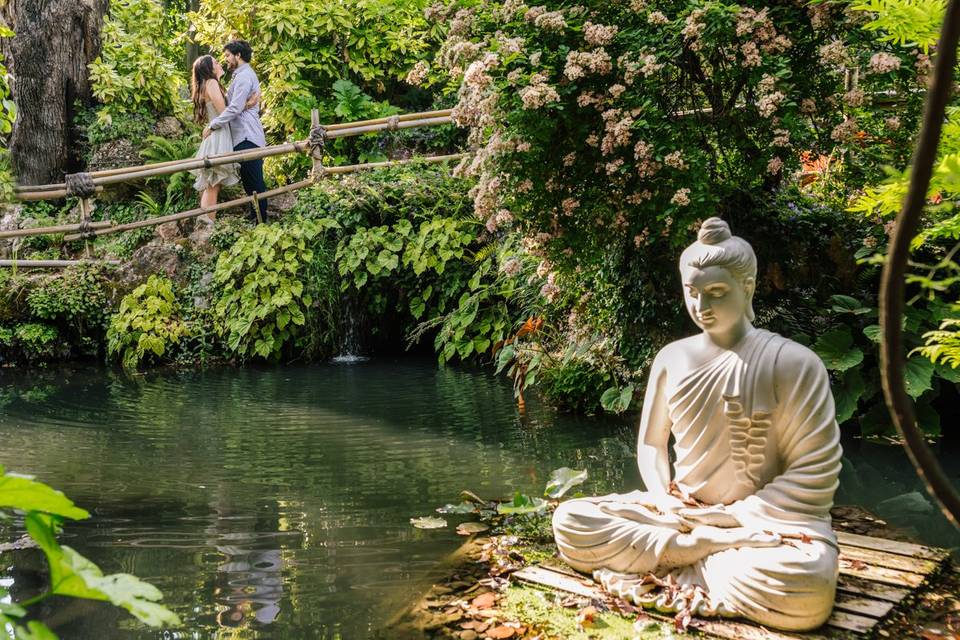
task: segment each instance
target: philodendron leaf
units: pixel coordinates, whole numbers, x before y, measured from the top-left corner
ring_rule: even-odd
[[[446,520],[437,517],[425,516],[427,517],[411,518],[410,522],[414,527],[422,529],[432,529],[443,528],[447,526]]]
[[[586,481],[588,475],[586,470],[577,470],[563,467],[553,471],[544,491],[544,495],[554,499],[560,498],[570,489]]]
[[[40,482],[24,477],[6,473],[0,476],[0,507],[5,507],[17,509],[24,511],[38,511],[76,520],[88,518],[90,514],[77,506],[61,492]],[[0,465],[0,474],[5,470]]]
[[[926,391],[932,388],[931,384],[935,366],[931,361],[924,357],[920,356],[915,356],[907,358],[904,369],[904,379],[907,394],[916,399]]]
[[[45,553],[50,569],[51,592],[55,595],[61,595],[96,600],[108,601],[125,609],[149,626],[180,626],[179,617],[155,601],[162,599],[162,593],[155,587],[129,574],[104,575],[96,565],[69,547],[59,545],[54,536],[52,517],[30,512],[25,520],[28,532]]]
[[[827,369],[842,372],[860,364],[864,358],[863,352],[858,348],[854,347],[852,337],[848,327],[840,327],[827,332],[819,337],[812,349],[821,357]]]
[[[858,402],[866,389],[865,383],[859,369],[854,368],[845,372],[839,385],[835,386],[833,390],[836,407],[836,420],[840,425],[853,416],[858,406]]]
[[[540,498],[523,495],[519,492],[515,492],[514,497],[512,502],[502,503],[498,504],[497,511],[501,514],[526,514],[542,512],[547,509],[547,502]]]

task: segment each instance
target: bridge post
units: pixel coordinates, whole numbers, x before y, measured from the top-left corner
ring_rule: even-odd
[[[318,181],[323,176],[324,170],[322,163],[322,159],[323,151],[322,147],[315,146],[311,150],[311,156],[313,160],[312,175],[314,181]],[[320,125],[318,109],[311,109],[311,131],[316,130]]]

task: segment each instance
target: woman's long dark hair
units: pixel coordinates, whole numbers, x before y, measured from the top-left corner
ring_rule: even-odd
[[[205,88],[207,80],[212,79],[216,81],[221,94],[225,96],[223,88],[216,76],[214,72],[214,58],[210,55],[203,55],[194,62],[191,83],[191,97],[193,105],[193,114],[195,122],[199,124],[205,124],[206,118],[206,109],[205,105],[206,101]]]

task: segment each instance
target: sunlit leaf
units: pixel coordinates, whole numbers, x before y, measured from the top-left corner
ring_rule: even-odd
[[[544,512],[548,506],[546,501],[536,497],[532,497],[524,495],[519,492],[515,492],[512,502],[507,502],[498,504],[497,511],[502,514],[525,514]]]
[[[39,511],[72,519],[84,519],[89,517],[89,513],[83,509],[76,507],[72,501],[61,492],[40,482],[7,473],[0,477],[0,506],[28,511]],[[0,474],[4,468],[0,465]]]
[[[129,574],[104,575],[96,565],[69,547],[59,545],[54,536],[52,518],[32,512],[26,519],[26,526],[29,534],[38,544],[46,556],[50,570],[51,593],[58,595],[108,601],[125,609],[149,626],[178,626],[181,622],[175,614],[156,602],[162,598],[161,592],[155,587]]]
[[[562,467],[551,472],[550,479],[545,488],[544,495],[556,499],[561,497],[565,494],[573,487],[581,484],[587,480],[588,475],[586,470],[577,470],[566,467]]]

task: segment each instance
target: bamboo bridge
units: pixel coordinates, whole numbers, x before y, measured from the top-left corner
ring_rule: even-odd
[[[64,242],[88,240],[99,236],[191,218],[252,203],[259,219],[258,200],[309,187],[328,175],[337,175],[413,163],[435,163],[462,159],[467,153],[449,154],[390,161],[338,166],[323,166],[322,161],[325,145],[328,140],[377,132],[453,123],[450,109],[391,116],[361,121],[320,126],[318,110],[312,110],[310,136],[305,140],[199,158],[193,158],[67,175],[63,183],[14,187],[16,201],[26,202],[77,197],[80,202],[80,219],[75,223],[33,228],[0,231],[0,239],[58,234],[64,234]],[[263,158],[300,153],[309,154],[313,160],[311,175],[306,179],[259,193],[252,194],[213,205],[127,223],[91,220],[95,197],[107,187],[153,177],[164,176],[186,171]],[[90,261],[90,247],[86,243],[87,260],[0,260],[0,267],[41,268],[59,268]]]

